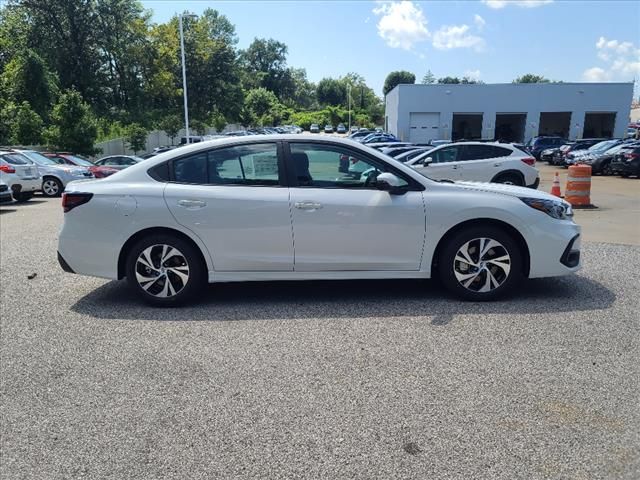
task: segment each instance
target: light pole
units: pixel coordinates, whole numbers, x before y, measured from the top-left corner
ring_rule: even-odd
[[[186,72],[185,55],[184,43],[183,24],[183,17],[195,19],[198,16],[194,14],[185,13],[187,14],[183,14],[179,14],[179,31],[180,35],[181,55],[183,86],[184,111],[186,143],[188,146],[190,137],[189,132],[188,107],[187,94]]]
[[[350,135],[351,131],[351,84],[347,84],[348,105],[348,132]]]

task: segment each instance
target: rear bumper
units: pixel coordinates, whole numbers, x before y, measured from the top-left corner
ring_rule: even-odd
[[[57,252],[57,258],[60,265],[63,270],[64,271],[68,273],[74,273],[75,275],[75,272],[68,264],[59,252]]]
[[[614,172],[618,174],[635,175],[640,175],[640,161],[634,161],[630,162],[612,162],[611,167]]]

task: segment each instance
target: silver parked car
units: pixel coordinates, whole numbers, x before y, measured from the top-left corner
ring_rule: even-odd
[[[41,186],[43,195],[50,197],[55,197],[61,195],[67,184],[73,180],[93,179],[94,177],[87,167],[62,165],[34,150],[29,150],[15,149],[14,152],[20,153],[36,164],[39,172],[42,177],[42,184]]]

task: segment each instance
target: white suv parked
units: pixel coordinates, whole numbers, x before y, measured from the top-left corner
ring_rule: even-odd
[[[21,154],[0,151],[0,180],[7,184],[15,200],[19,202],[27,201],[32,198],[35,192],[41,190],[42,178],[39,173],[37,166],[27,158]]]
[[[460,142],[451,144],[442,145],[414,158],[406,163],[427,177],[437,180],[449,179],[455,181],[467,181],[500,183],[537,188],[539,184],[539,172],[535,167],[535,158],[512,144],[477,142]]]

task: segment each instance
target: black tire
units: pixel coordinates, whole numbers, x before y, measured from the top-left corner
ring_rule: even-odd
[[[477,226],[462,230],[448,239],[438,258],[438,272],[443,285],[450,291],[460,298],[471,301],[490,301],[509,295],[520,284],[524,277],[524,262],[523,253],[518,243],[505,231],[497,227],[489,226],[485,227]],[[467,289],[456,276],[456,271],[461,275],[466,274],[459,269],[467,262],[460,262],[456,260],[456,256],[461,248],[467,244],[479,246],[480,239],[490,239],[498,242],[501,246],[489,248],[484,258],[491,258],[492,253],[498,256],[492,258],[502,258],[503,248],[510,257],[508,272],[505,276],[503,269],[491,263],[484,272],[479,268],[475,277],[470,277],[471,284]],[[486,292],[475,291],[485,286],[485,282],[490,282],[488,269],[497,275],[490,275],[500,284]],[[478,249],[473,252],[473,247],[467,250],[471,256],[470,261],[478,261],[474,256]],[[467,264],[469,275],[474,275],[469,264]]]
[[[128,284],[142,300],[150,305],[160,307],[174,307],[179,306],[194,298],[197,293],[203,288],[207,280],[207,268],[198,249],[189,242],[170,234],[156,234],[147,236],[139,241],[129,250],[126,261],[126,275]],[[151,246],[151,254],[154,271],[147,269],[138,260],[142,253]],[[163,245],[177,249],[181,256],[168,257],[163,264],[158,256],[162,254]],[[159,280],[145,283],[146,289],[141,285],[136,274],[139,271],[150,278],[154,276]],[[176,294],[165,296],[160,296],[169,278],[170,285],[175,287]],[[186,283],[174,272],[177,267],[184,273],[185,266],[188,277]],[[176,263],[171,265],[169,260]]]
[[[508,184],[518,186],[525,186],[525,183],[521,175],[514,173],[505,173],[499,175],[495,177],[492,183],[497,183]]]
[[[614,173],[611,166],[611,162],[609,161],[602,165],[600,173],[602,174],[600,175],[610,176],[614,174]]]
[[[60,180],[54,177],[44,177],[42,187],[42,194],[47,197],[51,198],[60,196],[64,190],[64,186]]]
[[[19,203],[23,203],[28,201],[33,198],[34,194],[31,192],[22,192],[20,193],[14,193],[13,198]]]

